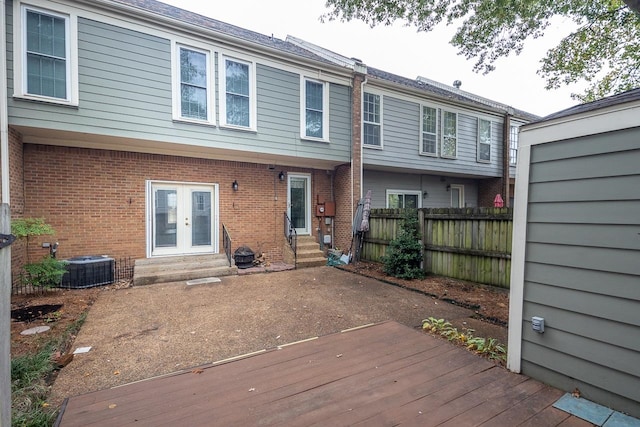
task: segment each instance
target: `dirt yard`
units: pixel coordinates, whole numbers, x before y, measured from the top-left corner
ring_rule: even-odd
[[[420,327],[422,319],[432,316],[449,320],[456,326],[474,328],[477,336],[494,337],[505,343],[508,293],[464,282],[434,277],[419,281],[404,282],[382,276],[376,264],[360,264],[354,269],[358,274],[332,267],[322,267],[275,273],[225,277],[218,283],[188,286],[184,282],[127,288],[115,287],[58,291],[36,298],[13,298],[12,309],[51,304],[62,304],[59,310],[30,322],[12,321],[12,352],[14,356],[34,348],[43,342],[51,332],[26,336],[18,334],[22,330],[39,325],[50,325],[53,333],[62,330],[90,307],[87,320],[71,348],[91,346],[89,353],[76,355],[70,364],[61,370],[54,384],[51,404],[59,405],[64,397],[190,368],[214,361],[371,323],[394,320],[412,327]]]

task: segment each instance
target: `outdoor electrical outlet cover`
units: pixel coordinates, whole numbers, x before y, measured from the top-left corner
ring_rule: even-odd
[[[532,325],[532,329],[537,332],[540,333],[544,333],[544,318],[535,316],[531,318]]]

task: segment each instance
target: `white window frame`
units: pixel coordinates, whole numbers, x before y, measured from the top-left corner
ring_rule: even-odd
[[[300,131],[301,139],[326,142],[329,142],[329,97],[330,95],[328,82],[301,76],[300,81]],[[321,137],[310,136],[306,135],[306,113],[307,109],[306,102],[306,82],[310,82],[322,85],[322,97],[323,95],[322,104],[322,127],[323,131]]]
[[[492,159],[491,157],[491,153],[493,142],[492,122],[488,119],[478,118],[477,135],[477,162],[484,163],[491,163]],[[482,142],[481,137],[481,132],[482,122],[485,122],[489,124],[489,139],[488,144],[486,142]],[[481,145],[488,145],[489,147],[489,159],[483,159],[479,156],[481,156]]]
[[[419,153],[422,155],[436,157],[438,153],[438,133],[439,131],[438,108],[430,105],[422,104],[420,106],[420,124],[419,122],[420,130]],[[434,109],[436,117],[435,122],[435,133],[425,132],[424,127],[424,108]],[[429,135],[433,135],[434,139],[434,152],[424,151],[424,136],[428,134]]]
[[[13,40],[14,46],[13,58],[14,62],[14,97],[19,98],[63,105],[78,106],[79,101],[78,76],[78,62],[77,15],[59,10],[54,10],[22,4],[18,0],[14,0],[14,36]],[[27,85],[28,81],[27,74],[27,49],[26,36],[27,26],[26,21],[27,11],[57,17],[65,20],[65,34],[66,98],[60,98],[28,93]]]
[[[459,125],[459,114],[456,112],[444,109],[441,109],[441,135],[440,142],[441,150],[440,148],[441,157],[451,159],[457,159],[458,155]],[[444,141],[446,136],[444,133],[446,128],[444,124],[445,118],[447,114],[451,114],[455,115],[456,124],[455,145],[455,152],[453,156],[448,154],[444,154]]]
[[[215,87],[212,70],[213,70],[213,54],[210,50],[199,48],[173,41],[172,56],[173,117],[174,120],[202,124],[207,124],[215,126]],[[185,49],[200,53],[205,54],[206,58],[206,62],[207,106],[207,117],[205,120],[196,118],[182,116],[181,79],[180,49]]]
[[[380,92],[369,90],[363,90],[362,96],[361,115],[362,119],[361,134],[361,146],[372,149],[383,149],[383,121],[383,96]],[[379,123],[374,122],[366,121],[364,111],[365,99],[364,95],[365,93],[377,96],[379,97],[379,106],[380,112],[379,119]],[[380,130],[380,145],[376,145],[366,144],[364,136],[365,134],[365,124],[377,125]]]
[[[417,196],[418,204],[417,208],[422,208],[422,192],[415,190],[405,190],[391,189],[387,189],[385,196],[385,204],[386,208],[389,208],[389,196],[392,195],[406,196],[407,195]]]
[[[464,185],[458,184],[451,184],[450,187],[451,198],[450,201],[450,206],[452,207],[454,206],[453,201],[453,189],[458,189],[459,191],[459,198],[458,203],[460,208],[465,208],[465,204]]]
[[[517,162],[517,157],[519,141],[519,126],[515,125],[510,125],[509,134],[509,164],[512,166],[516,166]]]
[[[257,131],[257,115],[256,72],[255,62],[240,58],[234,55],[228,55],[221,52],[218,56],[218,74],[219,78],[218,82],[219,90],[219,118],[220,126],[233,129],[253,131]],[[247,65],[249,69],[249,126],[243,126],[227,123],[226,111],[226,62],[227,60]]]

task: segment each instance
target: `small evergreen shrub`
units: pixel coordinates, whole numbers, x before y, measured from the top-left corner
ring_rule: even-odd
[[[422,250],[420,242],[417,211],[407,209],[400,224],[400,231],[396,239],[392,240],[385,254],[382,258],[385,273],[392,276],[403,279],[417,279],[422,278],[426,275],[421,267],[422,255]]]

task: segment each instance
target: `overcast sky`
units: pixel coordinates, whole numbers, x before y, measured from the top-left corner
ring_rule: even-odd
[[[321,46],[347,57],[357,57],[368,65],[413,79],[419,75],[447,84],[452,84],[454,80],[462,80],[461,89],[542,116],[567,108],[578,103],[570,98],[571,92],[580,92],[579,87],[548,91],[544,89],[544,80],[536,74],[540,60],[548,48],[552,47],[566,34],[567,22],[560,22],[549,29],[543,38],[529,42],[520,56],[511,56],[498,62],[496,70],[486,76],[472,72],[474,61],[465,59],[448,43],[454,31],[453,27],[442,26],[430,33],[418,33],[415,29],[398,24],[371,28],[358,20],[348,23],[332,22],[321,23],[319,17],[327,11],[324,0],[235,0],[231,1],[195,0],[160,0],[167,3],[247,29],[282,39],[291,35]]]

